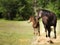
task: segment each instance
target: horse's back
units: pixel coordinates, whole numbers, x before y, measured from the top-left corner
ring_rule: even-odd
[[[47,24],[52,26],[56,25],[57,21],[57,19],[56,14],[50,11],[44,10],[43,11],[42,16],[42,20],[44,24]]]

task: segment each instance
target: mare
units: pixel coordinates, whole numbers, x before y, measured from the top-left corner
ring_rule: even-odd
[[[38,16],[37,14],[38,19],[42,18],[42,20],[45,30],[46,34],[47,35],[45,36],[50,38],[51,28],[52,25],[54,28],[54,38],[56,38],[56,29],[57,19],[56,14],[48,10],[43,9],[39,9],[38,11],[37,9],[37,12]],[[47,34],[48,31],[48,36]]]

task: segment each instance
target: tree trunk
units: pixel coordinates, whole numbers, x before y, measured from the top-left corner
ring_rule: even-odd
[[[34,0],[34,9],[35,17],[37,15],[36,8],[36,2],[38,1]]]

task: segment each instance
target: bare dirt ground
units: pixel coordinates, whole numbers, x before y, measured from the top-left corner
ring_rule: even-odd
[[[48,38],[45,37],[45,32],[44,34],[42,30],[41,35],[42,36],[35,36],[33,37],[31,45],[36,45],[45,44],[49,44],[60,43],[60,37],[57,33],[57,38],[56,39],[52,38],[54,37],[54,32],[52,30],[51,34],[51,38],[46,37]]]
[[[59,37],[58,35],[56,39],[52,38],[47,38],[43,36],[38,36],[34,37],[31,45],[36,45],[45,44],[49,44],[60,43],[60,35]]]
[[[25,44],[26,42],[26,45],[50,45],[50,44],[57,45],[55,44],[60,45],[60,29],[59,31],[60,27],[60,21],[58,21],[56,29],[57,34],[57,38],[55,39],[53,38],[54,36],[54,30],[52,26],[51,37],[51,38],[46,38],[45,35],[46,35],[44,27],[41,21],[40,26],[40,36],[37,36],[33,35],[33,36],[30,40],[29,38],[27,39],[28,38],[24,39],[26,38],[22,39],[24,38],[20,39],[19,38],[19,42],[23,43],[19,45],[22,45],[24,43]],[[32,28],[32,27],[31,25],[29,28],[28,26],[28,31],[29,29],[34,30],[30,28]],[[32,34],[33,34],[33,30],[32,33],[30,32]],[[25,34],[25,33],[24,32],[24,34]],[[27,32],[27,34],[28,34],[28,33]],[[28,43],[29,44],[27,44],[27,43]]]
[[[45,44],[49,44],[60,43],[60,38],[59,34],[60,32],[59,31],[60,27],[59,29],[60,24],[59,26],[60,22],[59,24],[57,24],[56,30],[57,34],[57,38],[56,39],[52,38],[54,37],[54,28],[52,26],[51,37],[51,38],[46,37],[48,38],[45,37],[45,32],[43,26],[43,24],[41,24],[41,27],[40,25],[41,28],[40,30],[41,34],[40,32],[41,36],[34,36],[32,40],[32,44],[30,45],[36,45]]]

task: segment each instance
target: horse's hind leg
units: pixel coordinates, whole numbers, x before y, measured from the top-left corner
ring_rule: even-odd
[[[46,36],[47,37],[48,37],[47,34],[47,30],[45,28]]]
[[[50,37],[51,29],[52,28],[48,27],[48,37]]]
[[[56,38],[56,26],[54,26],[54,33],[55,37],[53,38]]]

